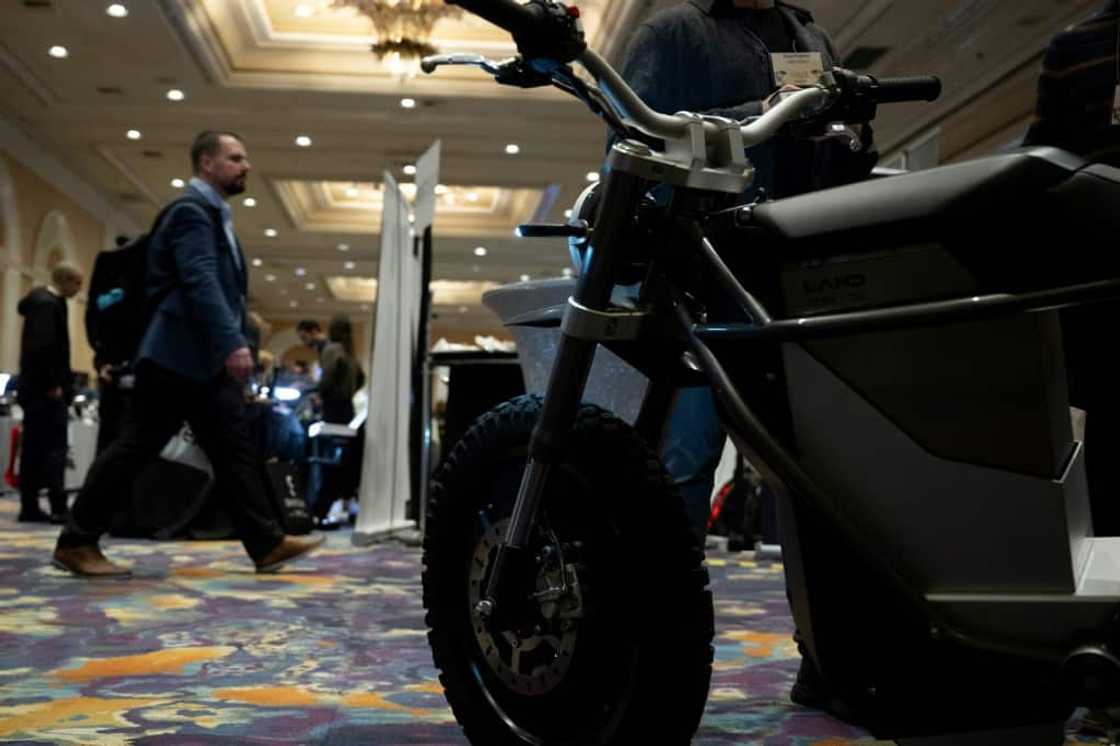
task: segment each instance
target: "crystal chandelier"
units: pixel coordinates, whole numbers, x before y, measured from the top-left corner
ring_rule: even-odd
[[[437,53],[438,49],[431,43],[432,30],[437,22],[446,18],[456,18],[462,15],[461,10],[440,0],[332,0],[331,8],[350,8],[367,17],[372,23],[377,40],[370,49],[393,75],[404,77],[410,77],[418,72],[420,61],[423,57]]]

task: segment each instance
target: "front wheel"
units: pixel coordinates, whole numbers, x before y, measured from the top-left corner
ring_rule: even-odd
[[[510,515],[526,460],[529,437],[540,413],[540,398],[522,396],[487,413],[461,440],[434,476],[425,536],[423,584],[429,639],[449,704],[471,743],[488,745],[688,744],[701,719],[711,675],[713,624],[712,600],[701,554],[679,498],[656,457],[629,426],[600,408],[584,405],[579,412],[567,456],[550,471],[546,492],[528,550],[533,562],[527,606],[516,620],[500,628],[475,612]]]

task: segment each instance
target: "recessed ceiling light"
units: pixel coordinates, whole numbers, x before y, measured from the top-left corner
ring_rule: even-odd
[[[65,47],[60,45],[56,45],[49,48],[48,53],[51,56],[57,59],[66,59],[69,55],[69,50]]]
[[[526,274],[522,274],[519,278],[521,282],[527,282],[531,280],[530,275]]]
[[[600,173],[596,171],[594,172],[588,172],[586,175],[586,180],[589,182],[595,182],[599,181],[600,177]]]
[[[126,132],[126,137],[131,140],[138,140],[142,138],[142,134],[139,130],[131,129]]]
[[[118,3],[112,3],[106,9],[107,16],[108,15],[115,18],[123,18],[128,16],[129,12],[125,5]]]
[[[268,228],[264,230],[264,236],[271,238],[278,236],[278,231],[273,228]]]
[[[353,261],[348,261],[344,263],[344,266],[346,270],[354,270],[356,267],[356,263]]]
[[[415,99],[406,97],[401,99],[400,104],[401,107],[407,109],[412,109],[416,107],[417,103]]]
[[[294,270],[294,274],[297,276],[306,276],[307,272],[306,268],[302,267],[296,267]]]
[[[300,18],[310,18],[314,13],[314,9],[312,6],[305,4],[300,4],[295,7],[294,12],[295,15]]]
[[[309,282],[305,284],[305,289],[310,291],[315,289],[316,285],[312,282]]]
[[[509,155],[516,155],[520,153],[520,147],[518,144],[510,143],[505,146],[505,153]]]
[[[439,195],[443,195],[449,193],[450,189],[446,185],[442,184],[437,184],[434,190],[435,194]]]
[[[252,261],[252,266],[257,267],[261,267],[263,264],[263,260],[259,258],[254,258]]]
[[[341,252],[348,252],[350,249],[350,245],[346,243],[338,243],[337,249]]]
[[[475,256],[482,257],[486,256],[488,252],[486,248],[479,246],[474,249],[473,252]]]
[[[414,166],[410,163],[401,170],[404,171],[405,176],[416,176],[416,166]]]
[[[268,282],[275,282],[277,278],[275,274],[267,274],[264,279]]]
[[[570,209],[568,209],[564,211],[564,217],[567,218],[571,218],[574,212]]]
[[[569,267],[565,267],[562,271],[562,275],[566,278],[571,278],[573,275],[573,270]]]
[[[469,310],[467,306],[459,306],[457,311],[461,314],[464,314],[468,312],[468,310]]]
[[[256,207],[257,203],[256,199],[251,197],[246,197],[243,201],[243,205],[246,207]]]
[[[312,144],[312,140],[309,136],[305,135],[300,135],[295,138],[295,142],[297,146],[302,147],[310,147]]]
[[[465,196],[469,202],[477,202],[479,199],[479,195],[475,192],[470,192]]]
[[[175,178],[170,181],[172,187],[179,189],[184,188],[185,184],[184,180],[180,178]]]
[[[183,91],[178,89],[169,89],[166,94],[167,99],[173,101],[181,101],[185,99],[185,95]]]
[[[289,302],[289,306],[293,308],[297,308],[299,305],[298,301],[294,300],[293,300]]]
[[[360,194],[359,189],[355,187],[350,187],[346,189],[345,193],[348,198],[353,199],[357,198]]]
[[[414,214],[410,214],[409,216],[409,220],[410,224],[414,224],[416,219]]]

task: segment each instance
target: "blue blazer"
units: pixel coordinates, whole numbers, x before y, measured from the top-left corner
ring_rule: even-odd
[[[209,204],[200,192],[189,186],[180,203],[171,207],[154,230],[147,257],[146,289],[149,300],[159,299],[140,344],[136,361],[149,360],[177,374],[200,382],[212,380],[222,372],[226,358],[236,349],[248,346],[245,330],[247,282],[246,265],[240,246],[230,246],[218,210]],[[240,262],[234,263],[234,251]]]

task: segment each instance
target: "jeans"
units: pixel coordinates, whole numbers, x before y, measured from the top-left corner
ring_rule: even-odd
[[[680,492],[690,521],[702,547],[710,510],[710,499],[714,484],[714,475],[720,459],[725,438],[724,430],[718,416],[713,393],[709,387],[683,388],[679,393],[669,420],[661,456],[663,464]]]

